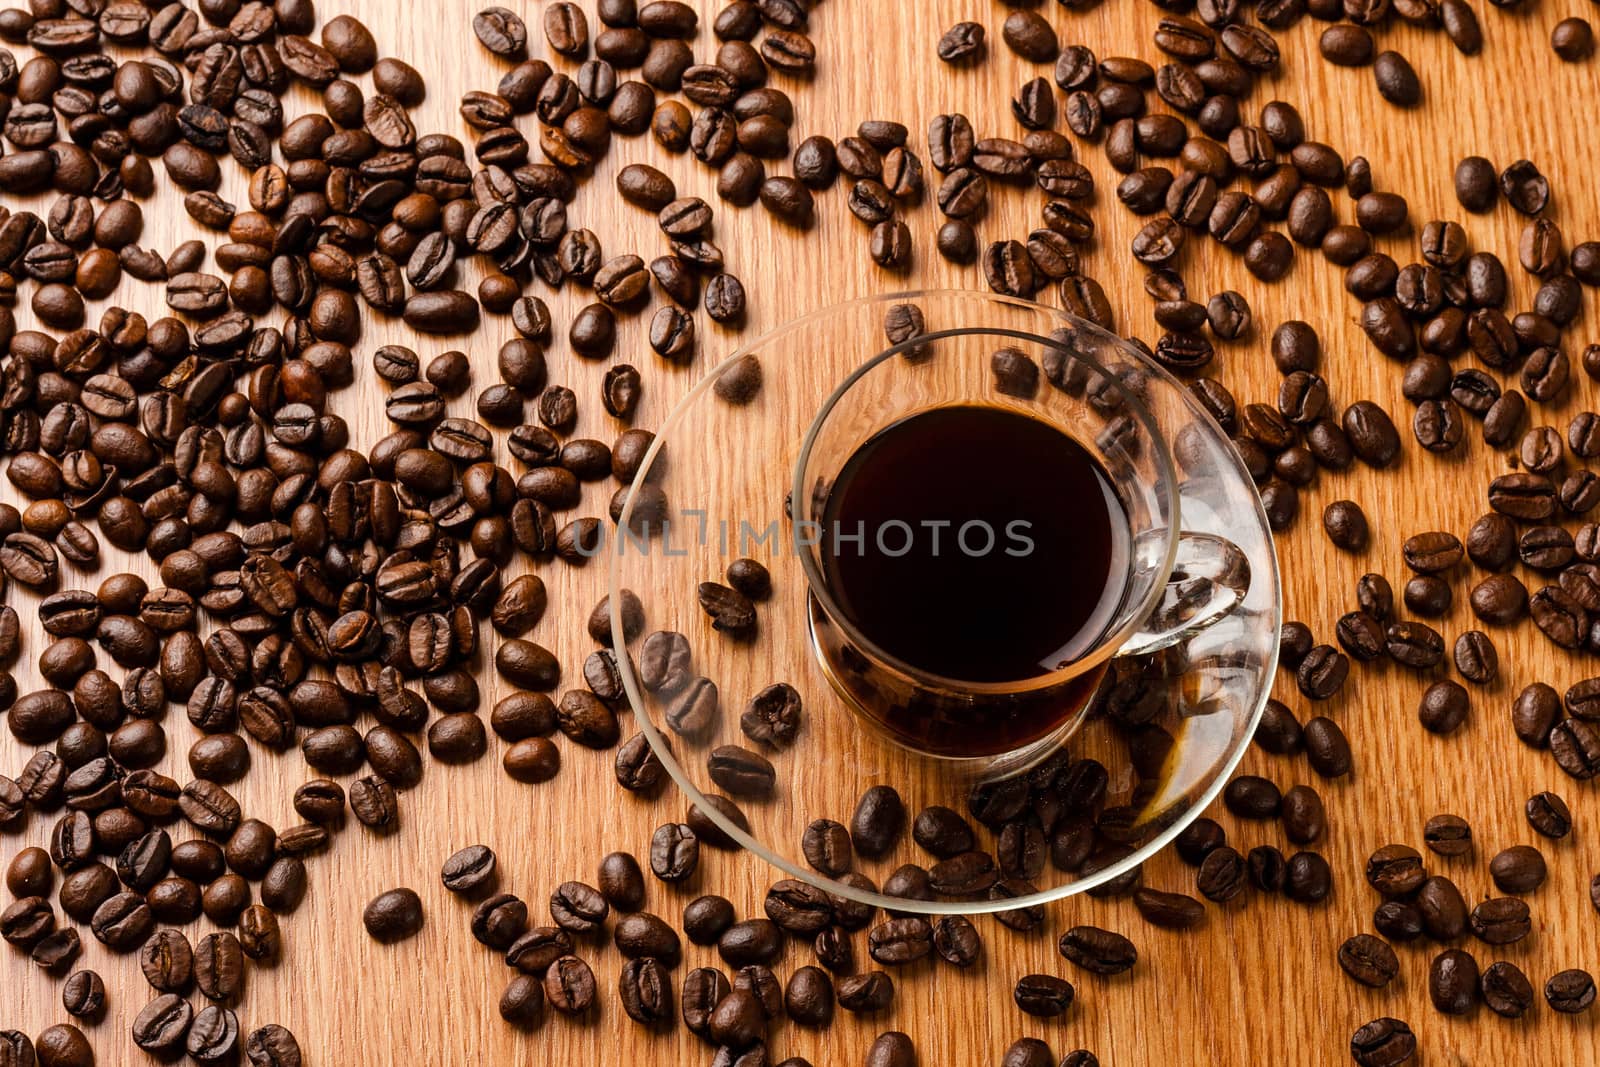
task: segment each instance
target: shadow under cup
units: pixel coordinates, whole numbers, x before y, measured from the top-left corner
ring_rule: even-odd
[[[863,722],[899,746],[951,763],[953,769],[986,778],[1013,774],[1048,756],[1076,730],[1113,657],[1140,631],[1166,592],[1180,538],[1174,468],[1170,448],[1154,417],[1129,384],[1108,370],[1071,330],[1063,328],[1047,338],[1009,329],[971,328],[928,333],[878,354],[845,379],[820,408],[800,449],[792,498],[795,545],[810,588],[808,618],[814,650],[829,681]],[[1086,581],[1099,582],[1104,568],[1106,596],[1059,660],[1021,677],[979,682],[945,676],[886,651],[886,635],[867,632],[849,608],[830,554],[850,549],[829,508],[841,474],[870,441],[920,415],[973,407],[1011,413],[1045,425],[1074,442],[1116,501],[1103,505],[1085,501],[1117,528],[1106,560],[1056,559],[1050,544],[1037,545],[1028,564],[1039,573],[1081,570]],[[1047,497],[1059,489],[1043,472],[1026,471],[1029,455],[994,457],[1013,465],[1026,492]],[[954,495],[959,528],[961,486],[949,483],[950,472],[933,465],[915,474]],[[945,620],[975,641],[994,619],[970,616]],[[895,537],[926,536],[898,522]],[[1073,501],[1051,500],[1049,506],[1071,509]],[[991,538],[983,542],[992,552],[1001,550]]]

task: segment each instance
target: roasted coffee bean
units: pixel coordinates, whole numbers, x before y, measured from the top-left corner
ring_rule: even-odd
[[[1497,513],[1491,513],[1478,518],[1469,530],[1465,544],[1466,553],[1476,565],[1489,570],[1497,570],[1509,563],[1515,554],[1516,542],[1516,531],[1510,519]]]
[[[6,941],[21,950],[28,951],[33,949],[54,932],[56,920],[54,912],[48,900],[38,896],[22,898],[14,902],[0,913],[0,933]]]
[[[15,898],[46,897],[53,886],[54,876],[49,854],[39,847],[29,847],[21,850],[13,857],[6,870],[6,887]]]
[[[872,929],[869,934],[869,951],[875,961],[881,964],[895,966],[908,964],[924,957],[932,951],[932,929],[928,921],[920,917],[908,917],[888,920]]]
[[[1499,194],[1498,178],[1491,162],[1482,156],[1464,157],[1457,165],[1454,174],[1455,189],[1459,201],[1468,211],[1483,212],[1492,207]]]
[[[1317,853],[1301,851],[1289,857],[1285,869],[1283,885],[1283,892],[1290,899],[1300,903],[1313,904],[1323,902],[1332,891],[1332,873],[1326,859]]]
[[[582,882],[571,881],[560,884],[551,895],[549,902],[550,913],[556,925],[575,935],[587,934],[601,927],[609,914],[609,903],[599,891]]]
[[[1280,816],[1289,840],[1297,844],[1310,844],[1321,837],[1325,824],[1325,814],[1320,796],[1308,786],[1298,785],[1284,793],[1280,810]]]
[[[180,1052],[183,1048],[194,1017],[192,1005],[171,993],[159,996],[144,1007],[137,1015],[132,1026],[132,1036],[135,1044],[142,1050],[160,1055],[169,1055]]]
[[[959,813],[947,807],[935,806],[923,809],[914,821],[912,831],[917,844],[939,858],[946,859],[974,848],[975,840],[971,827]]]
[[[1342,686],[1348,674],[1349,664],[1346,656],[1327,645],[1317,645],[1308,652],[1296,669],[1296,680],[1302,694],[1312,699],[1322,700],[1332,697]]]
[[[386,944],[408,939],[420,931],[423,924],[423,912],[421,900],[413,890],[401,888],[382,893],[372,899],[363,911],[363,923],[370,937],[379,942]]]
[[[869,254],[877,265],[888,270],[902,270],[910,266],[911,250],[911,239],[909,231],[904,223],[896,219],[883,221],[874,226],[869,239]]]
[[[783,993],[783,1005],[792,1021],[806,1027],[827,1027],[833,1019],[835,999],[833,983],[826,971],[814,966],[803,966],[791,973]]]
[[[1528,601],[1528,613],[1547,638],[1563,648],[1576,648],[1587,631],[1589,623],[1587,610],[1570,593],[1558,586],[1546,586],[1533,594]]]
[[[1147,922],[1159,927],[1177,929],[1191,928],[1204,920],[1205,910],[1201,903],[1183,894],[1163,892],[1147,888],[1138,888],[1133,893],[1134,903]]]
[[[781,221],[800,228],[810,227],[813,214],[813,198],[809,188],[796,179],[783,176],[772,176],[763,181],[759,190],[759,197],[764,207]]]
[[[1044,18],[1035,12],[1027,10],[1014,10],[1006,18],[1002,27],[1002,37],[1008,47],[1018,55],[1031,62],[1040,63],[1052,62],[1056,57],[1059,47],[1054,30]]]
[[[493,53],[504,58],[517,58],[525,54],[527,43],[527,29],[522,19],[510,10],[500,7],[490,7],[473,16],[472,25],[475,34],[483,45]]]
[[[615,711],[591,692],[583,690],[570,690],[563,694],[556,708],[556,724],[563,734],[573,741],[588,748],[607,749],[615,746],[620,739],[620,728]],[[461,759],[475,758],[482,753],[483,739],[481,725],[474,730],[472,751],[462,753]],[[478,722],[475,716],[467,715],[464,719]]]
[[[733,989],[753,996],[765,1020],[778,1019],[784,1009],[784,991],[772,969],[758,963],[748,966],[742,966],[733,977]]]
[[[1289,667],[1299,667],[1309,654],[1315,639],[1310,632],[1310,627],[1302,622],[1286,621],[1278,636],[1278,657]],[[1362,608],[1370,614],[1371,608],[1363,603]]]
[[[1273,359],[1281,373],[1287,375],[1297,371],[1312,372],[1318,368],[1320,353],[1320,342],[1316,332],[1307,324],[1294,319],[1279,325],[1273,334],[1271,345]]]
[[[1461,856],[1471,851],[1472,838],[1470,825],[1458,816],[1442,814],[1430,817],[1424,829],[1424,841],[1428,848],[1437,854],[1445,856]]]
[[[645,889],[642,872],[637,861],[631,854],[624,852],[612,852],[602,859],[599,870],[599,890],[612,906],[622,911],[636,911],[643,904]]]
[[[194,953],[194,972],[195,982],[201,993],[213,1001],[228,1002],[237,997],[243,978],[244,969],[242,946],[235,935],[225,931],[208,935],[197,943]]]
[[[1381,988],[1393,980],[1399,972],[1399,962],[1392,948],[1380,939],[1366,934],[1360,934],[1346,940],[1340,947],[1337,958],[1340,966],[1350,977],[1361,984],[1374,988]]]
[[[1385,100],[1399,107],[1408,108],[1417,106],[1422,100],[1421,85],[1415,71],[1407,60],[1396,51],[1382,51],[1373,59],[1374,74],[1379,93]]]
[[[1403,600],[1407,608],[1417,615],[1433,618],[1443,616],[1449,609],[1454,598],[1450,584],[1434,575],[1420,574],[1408,580],[1403,590]]]
[[[840,1006],[856,1014],[876,1014],[885,1010],[892,1004],[894,997],[894,987],[892,978],[886,972],[876,970],[841,978],[837,984],[838,1001]]]
[[[982,951],[981,937],[971,922],[963,916],[953,915],[940,917],[933,922],[933,948],[942,961],[957,967],[966,968],[976,963]],[[833,969],[844,971],[849,970],[850,959],[823,960],[831,968],[835,962],[847,965]],[[822,934],[818,936],[820,947]]]
[[[596,993],[596,984],[592,971],[587,963],[575,956],[568,955],[555,960],[545,972],[543,982],[546,999],[552,1008],[566,1015],[582,1015],[588,1012],[594,1004]]]
[[[1596,999],[1596,988],[1592,975],[1585,970],[1575,968],[1558,972],[1546,982],[1544,989],[1546,1001],[1553,1010],[1565,1014],[1577,1014],[1587,1011]]]
[[[732,904],[723,897],[709,895],[696,898],[684,907],[682,926],[686,935],[692,943],[703,945],[714,943],[734,922],[736,917]]]
[[[1454,648],[1454,661],[1458,672],[1469,681],[1481,685],[1491,684],[1498,675],[1498,655],[1492,640],[1483,631],[1471,630],[1463,633],[1457,638]]]
[[[1519,1018],[1534,1005],[1534,990],[1522,970],[1514,964],[1504,961],[1498,961],[1484,968],[1479,980],[1479,992],[1485,1005],[1498,1015],[1508,1018]]]
[[[1507,574],[1491,575],[1473,588],[1468,596],[1475,615],[1485,622],[1496,625],[1507,625],[1522,618],[1528,611],[1529,599],[1526,588],[1515,576]]]
[[[745,595],[727,586],[712,582],[702,582],[698,588],[698,597],[702,608],[711,619],[713,628],[736,637],[747,637],[755,631],[757,621],[754,607]]]
[[[734,923],[719,938],[717,944],[719,953],[725,962],[737,967],[753,964],[771,964],[781,951],[784,937],[776,924],[766,919],[748,919]]]
[[[702,1038],[710,1039],[710,1020],[717,1005],[731,993],[731,987],[725,975],[715,968],[703,967],[690,971],[685,977],[682,992],[682,1015],[689,1030]]]
[[[477,905],[472,916],[471,926],[474,937],[490,948],[505,951],[527,930],[527,906],[523,901],[511,894],[501,893],[486,898]],[[554,896],[552,902],[552,913],[556,910]]]
[[[1558,57],[1568,62],[1580,62],[1594,53],[1594,35],[1592,27],[1586,19],[1571,17],[1558,22],[1551,33],[1551,47]]]
[[[502,993],[498,1005],[499,1014],[506,1022],[525,1029],[537,1026],[544,1018],[545,993],[540,981],[530,974],[520,974],[513,977]],[[645,1004],[657,1004],[654,994],[659,991],[649,978],[625,967],[623,976],[619,983],[619,993],[630,1016],[645,1022],[634,1012],[645,1013]]]
[[[1237,292],[1226,290],[1211,297],[1206,306],[1207,319],[1214,334],[1220,338],[1231,341],[1240,339],[1249,331],[1251,322],[1251,311],[1243,296]]]
[[[247,958],[260,962],[274,963],[282,954],[282,938],[281,927],[275,913],[264,904],[247,907],[240,917],[238,925],[241,950]]]
[[[1520,213],[1531,217],[1540,214],[1548,202],[1550,193],[1548,181],[1529,160],[1521,159],[1511,164],[1499,176],[1499,190]]]
[[[960,63],[981,55],[984,48],[986,33],[984,26],[976,22],[958,22],[943,33],[938,42],[936,51],[940,59],[948,63]]]
[[[1450,949],[1438,954],[1431,963],[1428,982],[1430,997],[1436,1009],[1451,1016],[1464,1014],[1471,1009],[1477,998],[1479,974],[1476,962],[1470,954],[1460,949]]]
[[[885,895],[907,899],[922,900],[934,900],[930,874],[927,869],[916,864],[908,863],[895,868],[884,880],[882,890]],[[852,920],[861,917],[842,910],[839,919],[840,923],[847,926],[864,925],[864,919],[859,925]]]
[[[1211,852],[1227,845],[1227,834],[1223,827],[1214,820],[1201,816],[1184,829],[1175,840],[1174,846],[1180,859],[1189,866],[1200,867]],[[1284,714],[1288,710],[1279,705]],[[1294,725],[1298,731],[1298,723]]]
[[[1350,1042],[1351,1056],[1359,1067],[1396,1067],[1410,1060],[1415,1053],[1417,1044],[1415,1035],[1406,1023],[1398,1019],[1383,1017],[1368,1022],[1355,1031]]]
[[[144,899],[136,893],[120,893],[109,897],[95,909],[89,925],[98,940],[116,952],[129,952],[144,942],[151,932],[155,920]]]
[[[1562,699],[1552,688],[1541,681],[1535,681],[1522,690],[1512,704],[1512,726],[1523,743],[1541,747],[1549,742],[1550,733],[1562,716]]]
[[[626,958],[649,958],[658,960],[667,967],[675,966],[680,954],[680,943],[677,933],[666,923],[658,917],[648,913],[638,912],[622,916],[613,932],[614,944]]]
[[[1281,802],[1281,794],[1277,786],[1268,779],[1257,776],[1239,776],[1228,783],[1224,791],[1224,801],[1230,812],[1242,818],[1272,818],[1278,815]]]
[[[1344,500],[1331,503],[1324,509],[1323,524],[1326,534],[1335,546],[1346,551],[1355,552],[1364,551],[1369,541],[1370,533],[1366,517],[1359,505],[1352,501]]]
[[[1038,364],[1018,349],[1006,347],[996,350],[991,357],[990,364],[996,390],[1006,395],[1029,398],[1036,394],[1039,382]]]
[[[852,848],[848,830],[841,824],[833,820],[819,819],[809,824],[802,836],[802,852],[809,864],[815,869],[829,877],[838,877],[850,869],[852,862]]]
[[[704,291],[703,305],[708,315],[716,322],[728,325],[740,323],[745,314],[746,299],[742,283],[733,274],[717,273],[709,280]],[[759,363],[751,356],[737,361],[718,381],[716,389],[718,395],[733,402],[747,402],[755,396],[760,384]]]
[[[1131,941],[1117,933],[1090,926],[1077,926],[1068,930],[1058,942],[1058,950],[1064,958],[1092,973],[1103,975],[1119,974],[1132,968],[1137,960],[1137,950]]]
[[[103,1017],[106,1006],[106,989],[102,978],[97,972],[90,970],[79,970],[68,976],[62,987],[62,1001],[64,1010],[73,1017],[95,1021]]]
[[[985,891],[999,880],[1000,874],[993,857],[986,853],[977,851],[970,851],[955,855],[936,864],[929,871],[930,885],[934,892],[944,895],[968,895]]]
[[[816,50],[814,43],[804,34],[790,30],[774,29],[765,34],[760,47],[760,57],[768,66],[790,74],[805,75],[810,73],[815,64]]]
[[[1203,897],[1217,903],[1224,903],[1238,896],[1246,884],[1247,869],[1245,859],[1235,850],[1225,845],[1212,849],[1202,862],[1197,877],[1197,887]]]
[[[705,735],[719,719],[718,693],[714,684],[707,679],[699,678],[686,683],[671,700],[666,711],[667,723],[682,736],[695,738]]]
[[[1486,944],[1499,945],[1513,943],[1527,936],[1531,929],[1528,907],[1524,902],[1511,897],[1485,899],[1474,907],[1469,918],[1469,925],[1474,935]]]
[[[1546,876],[1546,866],[1543,856],[1537,849],[1530,846],[1513,846],[1500,852],[1490,862],[1490,872],[1497,888],[1503,893],[1522,894],[1531,892],[1541,886]]]
[[[1366,867],[1366,877],[1370,885],[1380,893],[1392,897],[1409,896],[1421,887],[1427,876],[1422,864],[1420,854],[1408,846],[1397,844],[1381,846],[1369,857]]]
[[[1354,67],[1367,65],[1372,61],[1375,51],[1372,35],[1363,25],[1337,24],[1322,32],[1318,45],[1325,60],[1336,65]]]
[[[1037,291],[1039,284],[1031,259],[1022,243],[1015,241],[1004,241],[991,244],[983,256],[983,266],[985,278],[992,290],[1003,295],[1026,297]]]
[[[876,858],[887,854],[898,840],[905,826],[906,816],[904,805],[898,793],[890,786],[880,785],[869,788],[860,798],[851,821],[850,835],[856,851],[867,858]]]
[[[1075,996],[1075,988],[1066,980],[1053,975],[1031,974],[1018,979],[1013,990],[1013,1000],[1024,1013],[1037,1017],[1048,1018],[1060,1016],[1070,1008]]]
[[[1453,882],[1444,877],[1434,876],[1426,880],[1417,894],[1414,902],[1421,917],[1424,932],[1437,941],[1455,940],[1465,932],[1468,919],[1467,908],[1459,891]]]
[[[1453,733],[1464,722],[1470,708],[1469,699],[1465,689],[1453,681],[1443,680],[1432,685],[1424,692],[1418,708],[1418,716],[1423,726],[1431,732],[1439,734]]]
[[[1343,427],[1355,455],[1371,466],[1382,468],[1393,462],[1399,451],[1399,437],[1387,413],[1371,401],[1358,401],[1346,408],[1343,418]]]
[[[663,881],[673,882],[687,879],[694,871],[698,862],[698,837],[687,824],[666,823],[656,829],[651,841],[649,861],[652,872]]]
[[[1572,816],[1565,801],[1555,793],[1544,791],[1529,798],[1524,809],[1529,824],[1535,831],[1548,838],[1557,839],[1566,837],[1572,830]]]

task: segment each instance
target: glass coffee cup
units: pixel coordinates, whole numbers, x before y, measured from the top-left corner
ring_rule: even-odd
[[[1281,609],[1272,538],[1253,482],[1233,446],[1191,391],[1133,345],[1051,308],[974,291],[889,294],[825,309],[780,327],[719,363],[662,423],[608,529],[612,649],[626,695],[614,771],[625,790],[661,800],[666,820],[688,822],[704,846],[745,848],[839,899],[924,913],[965,913],[1026,908],[1119,879],[1172,838],[1214,798],[1249,744],[1275,672]],[[1023,421],[1049,442],[1068,440],[1110,492],[1122,514],[1124,558],[1099,626],[1081,626],[1082,641],[1039,669],[999,680],[927,669],[885,649],[896,635],[861,626],[812,527],[830,520],[830,497],[866,444],[904,423],[970,409]],[[1043,842],[1024,866],[999,865],[994,884],[957,896],[919,889],[909,873],[938,865],[911,830],[919,814],[939,807],[960,813],[975,833],[971,847],[1004,858],[1001,840]],[[887,710],[921,703],[948,717],[1011,716],[1017,728],[943,736]],[[1038,378],[1030,390],[1014,379],[1031,364]]]
[[[830,682],[869,725],[906,747],[988,777],[1015,773],[1057,748],[1076,726],[1114,655],[1150,655],[1223,618],[1248,592],[1251,568],[1245,555],[1223,536],[1182,532],[1177,477],[1167,430],[1138,392],[1140,380],[1126,381],[1116,373],[1122,346],[1071,327],[1058,327],[1044,338],[1005,328],[961,327],[925,333],[884,349],[849,375],[826,400],[804,438],[796,466],[791,508],[795,546],[810,588],[809,626],[817,653]],[[945,646],[914,664],[865,624],[862,616],[890,616],[889,626],[915,624],[895,612],[845,606],[839,557],[878,551],[858,569],[893,567],[915,551],[919,537],[924,544],[915,561],[945,582],[980,581],[1000,568],[984,567],[985,556],[1016,553],[1018,582],[977,598],[976,617],[938,619],[936,627],[976,630],[1017,609],[1006,594],[1022,599],[1028,587],[1060,578],[1057,596],[1071,601],[1075,585],[1089,584],[1094,603],[1077,624],[1045,638],[1052,658],[1019,676],[978,681],[936,669],[956,651]],[[997,491],[1014,502],[985,508],[958,499],[984,491],[970,476],[957,486],[946,479],[976,440],[949,441],[966,426],[980,436],[988,423],[1009,430],[984,461],[990,472],[1029,463],[1007,450],[1032,448],[1035,459],[1052,444],[1045,426],[1076,446],[1108,500],[1101,509],[1092,483],[1074,500],[1053,503],[1078,512],[1056,531],[1022,516],[1053,516],[1051,498],[1074,473],[1071,467],[1019,474]],[[885,520],[841,526],[835,481],[873,443],[920,419],[940,424],[889,469],[878,471],[870,493],[904,498],[905,514],[864,507]],[[1103,509],[1112,536],[1098,539],[1105,559],[1091,558],[1072,528],[1099,520]],[[1032,629],[1051,628],[1049,602],[1030,605]],[[876,583],[910,596],[915,575],[910,583]],[[929,596],[919,609],[940,613],[940,598]],[[918,447],[946,460],[917,455]]]

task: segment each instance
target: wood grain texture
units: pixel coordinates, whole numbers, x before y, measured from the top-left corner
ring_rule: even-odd
[[[1185,935],[1146,928],[1128,901],[1071,900],[1051,908],[1044,931],[1028,939],[985,920],[986,959],[968,974],[921,966],[899,976],[893,1012],[872,1021],[841,1017],[822,1034],[787,1026],[775,1034],[773,1060],[799,1053],[819,1065],[859,1063],[876,1031],[899,1028],[914,1036],[926,1067],[993,1064],[1016,1036],[1042,1036],[1057,1052],[1090,1047],[1111,1067],[1347,1063],[1350,1032],[1376,1015],[1409,1019],[1429,1065],[1580,1064],[1600,1061],[1599,1012],[1571,1020],[1540,1006],[1524,1021],[1437,1015],[1425,991],[1429,946],[1401,946],[1403,977],[1383,992],[1350,983],[1333,962],[1338,944],[1369,926],[1376,899],[1360,875],[1367,854],[1390,840],[1420,845],[1423,820],[1445,810],[1470,819],[1479,845],[1473,858],[1429,864],[1455,879],[1470,903],[1492,893],[1487,858],[1506,845],[1538,842],[1521,814],[1527,795],[1551,787],[1570,800],[1579,828],[1570,840],[1546,847],[1551,878],[1532,898],[1534,934],[1501,954],[1471,943],[1480,964],[1507,957],[1536,983],[1567,966],[1600,971],[1600,936],[1586,886],[1600,865],[1598,798],[1513,738],[1505,710],[1520,687],[1542,677],[1560,689],[1593,671],[1525,626],[1496,633],[1502,677],[1474,696],[1468,725],[1448,740],[1425,734],[1414,713],[1426,680],[1394,667],[1360,669],[1328,708],[1311,709],[1288,681],[1276,693],[1305,719],[1323,710],[1342,723],[1357,749],[1357,773],[1338,783],[1319,782],[1303,762],[1250,752],[1242,770],[1317,786],[1327,802],[1336,893],[1318,909],[1270,899],[1209,911],[1205,925]],[[556,1017],[529,1035],[502,1024],[494,1007],[509,971],[468,932],[469,907],[439,887],[438,864],[457,847],[483,841],[500,854],[503,885],[541,912],[550,889],[566,878],[592,879],[597,859],[612,848],[643,853],[656,823],[682,814],[678,797],[642,804],[613,788],[610,757],[563,744],[561,776],[542,787],[512,783],[497,766],[503,745],[491,740],[491,755],[471,768],[428,767],[421,787],[403,797],[400,831],[379,839],[353,823],[311,867],[311,892],[285,924],[286,955],[276,968],[251,970],[239,1013],[246,1030],[276,1020],[297,1033],[311,1063],[694,1063],[711,1053],[681,1027],[650,1036],[625,1018],[612,995],[621,961],[613,949],[585,945],[605,994],[602,1011],[584,1025]],[[1533,159],[1553,182],[1555,214],[1573,244],[1600,232],[1589,110],[1600,105],[1595,63],[1559,64],[1547,45],[1559,18],[1594,10],[1581,0],[1535,0],[1514,16],[1477,3],[1488,42],[1481,57],[1459,56],[1439,33],[1391,26],[1379,38],[1413,59],[1427,91],[1424,108],[1402,113],[1379,100],[1369,71],[1330,68],[1315,51],[1321,24],[1307,20],[1282,36],[1283,71],[1257,88],[1246,113],[1277,97],[1299,106],[1311,137],[1371,160],[1378,187],[1407,195],[1414,220],[1460,218],[1475,244],[1513,263],[1521,220],[1508,208],[1467,218],[1451,194],[1451,169],[1463,154]],[[1411,440],[1397,367],[1369,350],[1337,269],[1303,254],[1284,283],[1264,288],[1218,246],[1194,241],[1181,264],[1193,295],[1234,287],[1248,296],[1258,325],[1247,342],[1222,346],[1214,370],[1244,402],[1274,400],[1278,381],[1265,342],[1277,321],[1303,317],[1322,334],[1325,372],[1340,403],[1371,396],[1396,415],[1407,445],[1395,469],[1324,477],[1302,496],[1302,520],[1280,543],[1287,613],[1329,638],[1361,572],[1381,570],[1401,584],[1400,541],[1419,529],[1464,530],[1485,508],[1482,485],[1509,463],[1476,440],[1449,461],[1427,456]],[[826,0],[811,18],[820,58],[814,83],[774,80],[796,98],[795,142],[813,132],[843,137],[863,118],[898,118],[920,134],[938,111],[964,110],[981,132],[1017,135],[1008,102],[1017,85],[1037,74],[998,43],[1005,7],[989,0]],[[752,297],[747,339],[790,317],[847,298],[904,287],[981,287],[978,272],[946,265],[931,249],[938,211],[926,203],[910,215],[917,263],[903,279],[876,270],[841,185],[819,198],[817,226],[801,238],[758,210],[718,210],[717,236]],[[320,14],[354,13],[374,29],[382,49],[427,72],[430,95],[416,116],[419,129],[465,132],[453,109],[462,91],[493,88],[504,68],[471,35],[474,0],[322,0]],[[714,175],[687,156],[666,159],[648,138],[621,140],[570,209],[574,224],[594,228],[608,251],[634,250],[648,258],[666,250],[652,218],[615,200],[611,176],[626,162],[648,160],[715,204]],[[1138,222],[1113,201],[1117,176],[1092,146],[1081,153],[1101,186],[1090,272],[1103,282],[1124,330],[1155,339],[1137,267],[1125,251]],[[697,314],[702,350],[693,368],[668,369],[647,350],[643,316],[623,322],[618,355],[647,371],[647,396],[637,423],[649,427],[738,338]],[[1041,6],[1066,42],[1159,60],[1150,38],[1158,13],[1151,4],[1109,1],[1083,13]],[[114,959],[89,937],[83,962],[107,976],[112,1011],[89,1031],[101,1064],[146,1064],[127,1027],[150,993],[132,959]],[[536,634],[574,671],[590,646],[580,623],[603,589],[601,570],[546,569],[553,609]],[[697,892],[718,891],[754,915],[773,873],[751,857],[710,853],[687,888],[650,887],[649,907],[671,918]],[[10,949],[0,952],[0,1025],[35,1032],[63,1018],[59,985]],[[1076,972],[1055,954],[1055,937],[1077,922],[1125,930],[1141,946],[1134,973],[1108,981]],[[363,445],[387,430],[367,355],[383,341],[407,342],[427,357],[452,345],[412,337],[395,322],[369,322],[358,360],[359,384],[333,399]],[[291,790],[309,775],[297,751],[277,757],[252,745],[255,768],[236,790],[248,814],[289,826]],[[424,933],[401,946],[378,947],[360,931],[360,908],[379,890],[413,885],[428,909]],[[1029,1020],[1011,1004],[1012,981],[1033,970],[1065,974],[1079,987],[1077,1005],[1060,1022]],[[602,366],[577,362],[561,343],[552,348],[552,378],[576,389],[583,406],[577,433],[609,439],[616,429],[596,403]],[[1374,521],[1373,545],[1359,558],[1333,551],[1319,529],[1321,508],[1339,497],[1359,501]],[[939,32],[961,18],[990,27],[989,58],[971,70],[946,68],[933,55]],[[1021,236],[1036,224],[1037,193],[996,188],[981,237]],[[144,243],[165,251],[195,233],[171,189],[148,204]],[[490,317],[466,344],[478,388],[494,379],[494,350],[513,333],[508,320]],[[1580,374],[1568,402],[1533,416],[1563,428],[1573,411],[1600,406],[1594,384]],[[1168,854],[1146,866],[1147,885],[1192,892],[1193,874]],[[20,680],[25,691],[38,683],[33,663],[44,642],[18,589],[7,594],[29,622]],[[1284,842],[1276,824],[1245,825],[1214,811],[1240,847]],[[167,771],[184,780],[190,726],[169,713]],[[35,816],[25,833],[0,836],[3,853],[44,840],[49,822]],[[159,290],[126,282],[117,299],[159,314]],[[1567,348],[1575,359],[1597,319],[1592,293]],[[0,770],[18,770],[28,752],[6,733],[0,740]],[[564,325],[582,301],[576,292],[542,292]],[[1471,626],[1461,574],[1447,636]],[[704,18],[694,51],[710,56],[713,0],[696,0]],[[1415,258],[1415,233],[1379,242],[1402,263]],[[1527,277],[1512,269],[1516,307],[1532,299]],[[536,37],[542,5],[514,0]],[[502,693],[491,669],[482,670],[485,707]],[[224,193],[243,204],[243,178],[230,170]],[[110,553],[107,568],[154,569]],[[675,976],[713,956],[693,948]],[[1354,206],[1336,194],[1339,218],[1350,222]],[[609,485],[585,503],[598,514]]]

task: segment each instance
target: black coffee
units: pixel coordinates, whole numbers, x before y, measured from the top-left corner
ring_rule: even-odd
[[[917,413],[880,431],[859,448],[840,471],[823,508],[823,565],[825,581],[845,614],[881,650],[923,671],[967,682],[994,683],[1024,680],[1060,668],[1093,648],[1122,603],[1131,538],[1125,513],[1104,468],[1078,441],[1045,422],[1003,408],[958,404]]]

